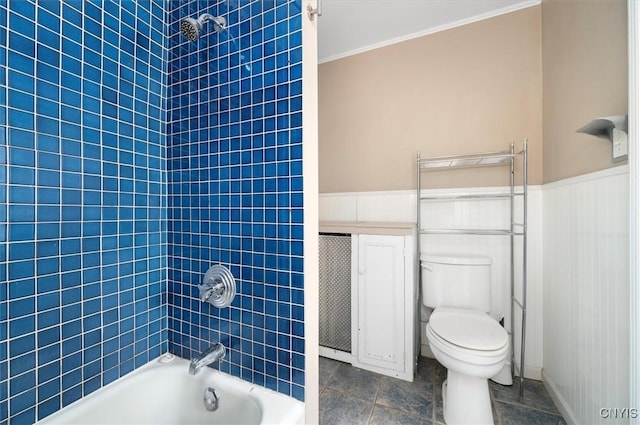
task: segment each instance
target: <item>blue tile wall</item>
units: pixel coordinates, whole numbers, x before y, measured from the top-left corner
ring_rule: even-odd
[[[0,424],[33,423],[123,375],[167,350],[166,262],[166,65],[165,6],[163,0],[127,0],[55,1],[0,0]]]
[[[6,135],[6,68],[6,55],[7,33],[6,27],[7,17],[7,2],[3,0],[0,3],[0,422],[5,422],[8,415],[8,371],[8,345],[7,341],[8,327],[8,311],[7,290],[8,285],[4,283],[8,280],[6,274],[7,266],[6,261],[8,228],[7,217],[7,158]]]
[[[303,266],[302,135],[302,59],[301,0],[257,1],[240,0],[219,2],[199,1],[170,1],[168,22],[169,34],[167,156],[169,218],[168,231],[168,334],[170,351],[182,357],[191,357],[218,340],[228,347],[227,357],[217,367],[243,379],[300,399],[304,399]],[[231,307],[218,310],[199,301],[197,287],[208,267],[218,263],[228,266],[237,279],[238,293]],[[202,12],[224,17],[228,24],[226,31],[215,33],[212,22],[204,25],[202,38],[193,43],[180,36],[179,23],[183,17],[198,17]]]
[[[300,399],[304,398],[303,270],[302,266],[301,1],[199,1],[127,0],[55,1],[0,0],[0,425],[35,422],[169,350],[188,358],[219,339],[229,347],[228,357],[218,366],[224,371]],[[198,301],[196,286],[209,266],[218,262],[229,266],[238,280],[238,295],[231,308],[217,310]],[[226,17],[229,27],[217,35],[209,25],[200,41],[190,44],[179,36],[178,23],[181,18],[206,12]]]

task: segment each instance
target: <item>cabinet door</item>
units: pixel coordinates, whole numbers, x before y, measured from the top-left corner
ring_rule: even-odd
[[[358,360],[363,363],[385,368],[391,368],[397,371],[404,370],[404,283],[404,238],[400,236],[366,235],[359,235],[358,254]]]

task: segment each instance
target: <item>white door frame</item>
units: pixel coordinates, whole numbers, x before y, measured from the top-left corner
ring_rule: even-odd
[[[319,423],[319,308],[318,229],[319,225],[318,212],[318,116],[317,33],[317,16],[312,15],[308,10],[317,10],[317,0],[302,0],[302,5],[303,95],[303,187],[304,221],[304,239],[303,243],[304,257],[304,306],[305,316],[304,323],[305,345],[305,424],[315,424]]]
[[[639,259],[640,253],[640,179],[639,174],[640,168],[640,61],[640,4],[635,0],[628,0],[628,21],[629,105],[628,117],[629,125],[629,156],[630,224],[629,250],[630,254],[630,334],[630,391],[629,408],[636,409],[636,415],[631,415],[631,423],[640,425],[640,417],[633,418],[633,416],[640,416],[640,263]]]

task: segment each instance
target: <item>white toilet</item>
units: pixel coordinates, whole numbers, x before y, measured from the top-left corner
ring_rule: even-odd
[[[440,256],[423,254],[421,258],[422,278],[422,301],[425,306],[434,308],[426,328],[426,333],[432,353],[447,370],[447,379],[443,385],[444,418],[447,424],[494,424],[487,379],[501,372],[509,351],[508,334],[502,326],[487,314],[491,307],[490,259],[485,257]]]

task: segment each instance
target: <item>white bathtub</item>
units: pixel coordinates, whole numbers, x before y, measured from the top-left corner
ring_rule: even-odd
[[[237,424],[304,424],[304,404],[297,400],[209,368],[203,368],[195,375],[188,375],[189,361],[166,354],[156,360],[44,419],[36,424],[137,424],[187,424],[191,425],[210,424],[230,425]],[[219,408],[212,412],[205,409],[203,402],[204,391],[210,387],[214,388],[219,398]]]

